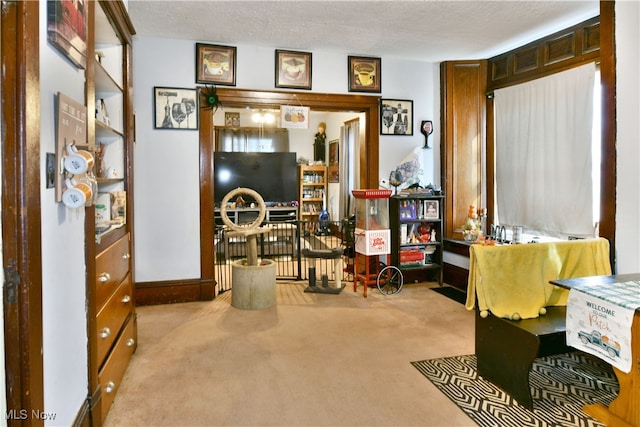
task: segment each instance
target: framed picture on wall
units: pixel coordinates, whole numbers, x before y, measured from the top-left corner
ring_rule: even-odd
[[[77,2],[47,1],[47,25],[48,41],[70,61],[78,68],[86,68],[87,43],[87,2]]]
[[[413,135],[413,101],[409,100],[393,99],[382,99],[380,111],[380,131],[381,135]]]
[[[275,50],[275,87],[280,88],[290,88],[311,90],[312,58],[312,54],[307,52],[300,52],[281,50]]]
[[[155,116],[154,125],[155,129],[198,130],[199,121],[198,94],[197,89],[164,87],[154,87],[154,98]]]
[[[351,92],[366,92],[381,93],[381,58],[360,57],[356,56],[348,56],[349,90]]]
[[[240,113],[236,112],[225,112],[225,126],[230,127],[239,127],[240,125]]]
[[[237,49],[236,47],[196,43],[196,83],[201,83],[205,84],[212,83],[221,85],[236,86],[236,65]]]
[[[329,152],[328,175],[328,183],[339,183],[339,140],[336,139],[329,142]]]

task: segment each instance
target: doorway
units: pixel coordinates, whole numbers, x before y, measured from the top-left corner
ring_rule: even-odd
[[[250,107],[263,109],[278,108],[283,105],[302,105],[314,110],[333,112],[346,112],[361,113],[362,120],[361,132],[365,142],[358,153],[360,183],[367,188],[376,188],[378,184],[379,154],[379,125],[378,116],[380,97],[374,96],[288,92],[262,91],[227,88],[216,88],[220,105],[232,107]],[[214,172],[213,168],[214,136],[214,119],[213,114],[201,114],[199,131],[200,151],[200,245],[201,282],[213,292],[214,287],[214,268],[215,256],[214,241],[215,237],[213,183]]]

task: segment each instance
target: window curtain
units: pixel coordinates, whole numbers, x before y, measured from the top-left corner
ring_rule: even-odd
[[[594,236],[592,160],[592,131],[595,64],[591,63],[580,67],[533,81],[495,91],[495,116],[496,142],[495,155],[496,221],[504,226],[522,225],[527,232],[563,238],[570,236]]]
[[[339,150],[340,156],[339,172],[340,180],[339,187],[340,187],[339,212],[340,218],[347,218],[355,212],[355,202],[353,197],[351,191],[359,186],[359,167],[358,154],[360,150],[359,143],[359,121],[356,120],[348,123],[341,127],[341,133]]]
[[[287,129],[273,129],[256,127],[238,128],[216,127],[216,141],[218,141],[218,151],[229,152],[289,152],[289,137]]]

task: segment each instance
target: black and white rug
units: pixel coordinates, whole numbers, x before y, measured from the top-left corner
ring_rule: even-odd
[[[415,367],[481,427],[526,427],[530,426],[543,427],[604,426],[581,411],[584,404],[601,403],[607,405],[617,396],[619,388],[617,380],[609,365],[593,356],[580,352],[572,352],[564,354],[540,358],[535,361],[530,374],[530,381],[533,399],[533,412],[525,408],[494,384],[477,375],[475,354],[420,361],[410,363]]]

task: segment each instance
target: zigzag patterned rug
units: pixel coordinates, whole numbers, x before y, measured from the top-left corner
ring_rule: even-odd
[[[577,427],[604,426],[581,411],[585,404],[600,402],[607,405],[618,395],[619,386],[610,366],[597,358],[582,352],[571,352],[563,354],[536,359],[530,373],[530,382],[533,400],[533,412],[525,408],[494,384],[477,375],[475,354],[420,361],[410,363],[415,367],[481,427]]]

